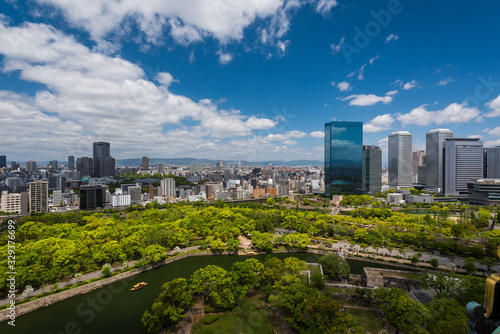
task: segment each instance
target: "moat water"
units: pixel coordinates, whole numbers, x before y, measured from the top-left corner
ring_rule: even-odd
[[[148,333],[141,321],[144,311],[150,309],[154,300],[159,294],[163,283],[181,277],[187,278],[197,270],[207,265],[218,265],[229,271],[233,262],[242,261],[252,257],[263,261],[267,255],[249,256],[207,256],[189,257],[112,284],[92,292],[71,298],[16,318],[15,327],[10,326],[7,322],[0,323],[0,333],[47,334],[81,334],[120,333],[127,334]],[[348,260],[352,274],[361,274],[364,266],[390,269],[395,267],[354,260]],[[296,257],[307,262],[316,263],[321,255],[305,253],[286,253],[271,255],[282,259],[292,256]],[[149,285],[137,291],[130,292],[129,290],[134,284],[145,281]]]

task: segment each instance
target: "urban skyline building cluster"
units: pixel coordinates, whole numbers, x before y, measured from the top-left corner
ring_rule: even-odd
[[[485,179],[498,179],[500,175],[500,147],[483,148],[483,142],[478,138],[455,138],[452,130],[439,128],[431,130],[426,133],[426,150],[413,150],[412,135],[409,131],[398,131],[391,133],[388,137],[388,164],[387,185],[382,188],[382,165],[378,147],[363,145],[362,122],[333,121],[325,124],[325,192],[328,196],[347,194],[371,194],[389,187],[396,189],[417,187],[431,193],[439,193],[449,196],[465,196],[469,194],[469,183]]]

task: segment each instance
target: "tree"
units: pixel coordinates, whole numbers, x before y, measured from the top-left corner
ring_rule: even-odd
[[[429,333],[423,329],[431,315],[428,309],[420,303],[411,299],[402,291],[396,288],[379,288],[374,291],[374,298],[378,300],[381,305],[381,308],[386,315],[389,322],[407,333]]]
[[[166,252],[165,248],[159,245],[155,244],[149,246],[143,250],[142,254],[143,258],[144,258],[148,259],[150,263],[154,263],[163,261],[166,257]]]
[[[271,197],[269,197],[268,199],[267,197],[266,203],[267,205],[272,206],[275,204],[275,199]]]
[[[235,238],[231,238],[226,242],[227,246],[227,250],[233,252],[238,252],[240,244],[240,243],[239,239]]]
[[[325,282],[323,277],[324,276],[319,273],[315,273],[311,275],[310,279],[313,287],[318,288],[316,289],[322,290],[325,286]]]
[[[318,262],[322,265],[324,273],[333,279],[337,279],[339,280],[344,277],[348,276],[350,272],[350,267],[346,260],[336,254],[332,253],[319,258]]]
[[[469,275],[474,275],[477,270],[477,269],[474,263],[475,261],[475,259],[470,257],[466,259],[464,265],[463,264],[463,268],[467,273]]]
[[[419,259],[419,258],[416,254],[414,255],[410,258],[411,263],[415,265],[418,263]]]
[[[436,298],[431,302],[427,306],[432,315],[427,328],[430,333],[437,334],[462,333],[466,333],[469,329],[467,325],[467,317],[464,311],[464,307],[455,300],[448,298]]]
[[[178,278],[163,285],[161,294],[156,298],[152,307],[152,312],[147,311],[143,314],[142,321],[147,328],[149,333],[156,333],[165,327],[170,327],[175,323],[185,317],[184,313],[188,307],[192,306],[194,302],[194,297],[185,278]]]
[[[297,259],[298,258],[293,257],[289,257],[285,259],[284,258],[283,264],[284,262],[284,268],[285,272],[291,275],[296,275],[300,273],[301,271],[306,270],[306,265],[305,261]]]
[[[107,277],[111,276],[111,265],[108,263],[107,263],[103,265],[101,272],[102,276]]]
[[[429,259],[429,262],[433,269],[437,269],[439,267],[439,263],[438,259],[434,258],[433,257],[430,261]]]

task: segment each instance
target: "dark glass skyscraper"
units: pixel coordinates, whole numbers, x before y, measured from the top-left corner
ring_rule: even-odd
[[[115,176],[115,159],[111,157],[110,152],[110,143],[106,142],[93,142],[93,159],[94,165],[93,176],[98,177]]]
[[[372,195],[376,193],[381,191],[382,161],[382,153],[381,149],[377,146],[369,146],[363,145],[363,175],[362,188],[364,193]]]
[[[325,193],[329,196],[347,194],[362,194],[362,164],[363,122],[353,122],[333,121],[325,124]]]
[[[0,155],[0,168],[2,168],[7,166],[6,163],[6,156],[4,155]]]
[[[75,165],[75,163],[74,156],[68,156],[68,168],[70,169],[74,169]]]

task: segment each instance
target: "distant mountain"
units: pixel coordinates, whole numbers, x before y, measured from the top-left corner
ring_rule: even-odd
[[[168,165],[189,165],[195,163],[214,165],[215,166],[219,160],[202,159],[188,158],[149,158],[149,164],[154,166],[160,163]],[[271,163],[274,166],[323,166],[323,161],[315,160],[305,160],[283,161],[272,161],[252,162],[244,161],[240,161],[241,162],[243,166],[266,166]],[[137,166],[141,165],[142,161],[141,159],[116,159],[116,165],[127,166]],[[224,163],[230,162],[232,166],[239,161],[229,160],[224,160]]]

